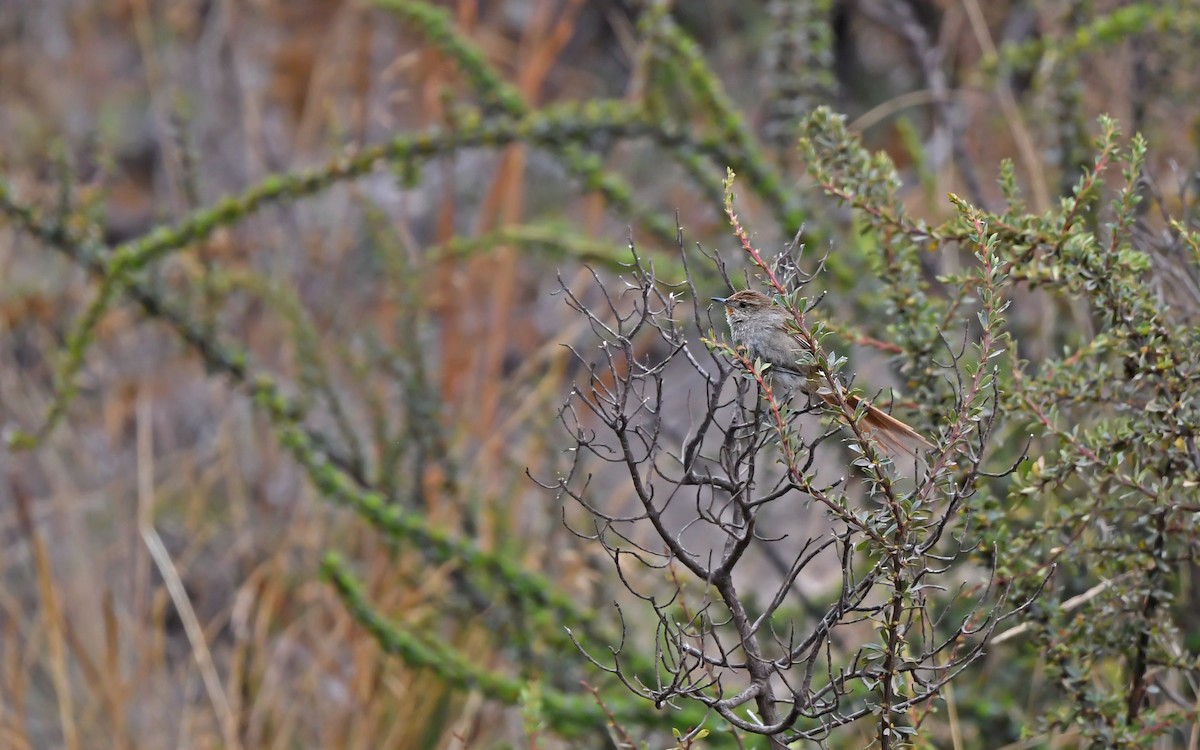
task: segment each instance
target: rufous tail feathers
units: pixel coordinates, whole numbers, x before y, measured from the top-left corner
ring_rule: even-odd
[[[934,448],[934,445],[907,424],[866,402],[865,412],[859,423],[861,429],[899,467],[912,466],[914,461],[922,467],[926,466],[926,453]],[[857,410],[863,401],[860,397],[848,393],[845,397],[846,405],[853,410]],[[836,406],[836,400],[832,394],[826,394],[821,397],[829,405]]]

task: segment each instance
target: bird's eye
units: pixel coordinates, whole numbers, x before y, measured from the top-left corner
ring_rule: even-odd
[[[737,305],[741,308],[745,308],[746,306],[746,302],[744,301],[740,301]]]

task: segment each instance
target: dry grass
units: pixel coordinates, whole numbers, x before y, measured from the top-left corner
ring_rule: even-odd
[[[388,545],[364,523],[323,503],[275,444],[272,430],[224,380],[212,378],[162,330],[122,309],[107,316],[67,424],[33,455],[3,455],[4,501],[0,508],[0,746],[18,748],[198,747],[455,748],[525,740],[520,715],[458,691],[383,654],[316,574],[322,553],[336,548],[352,559],[379,611],[435,632],[475,663],[507,669],[486,627],[449,609],[454,567],[430,568],[416,552]],[[227,233],[170,266],[168,285],[202,287],[214,267],[234,291],[214,294],[213,325],[248,344],[255,359],[302,382],[313,361],[327,362],[326,386],[345,403],[344,425],[371,450],[405,431],[405,420],[429,419],[446,454],[394,466],[396,489],[440,526],[472,526],[486,547],[529,532],[545,543],[527,545],[526,563],[572,558],[546,549],[564,536],[520,473],[549,451],[541,430],[562,390],[562,360],[528,319],[531,292],[540,285],[511,249],[467,261],[424,261],[423,243],[450,240],[466,211],[479,229],[512,224],[524,216],[525,153],[514,146],[497,161],[473,166],[485,178],[482,208],[458,206],[454,172],[442,171],[444,186],[402,199],[401,220],[377,235],[378,261],[356,252],[364,209],[381,200],[375,188],[334,191],[316,206]],[[69,41],[67,58],[27,67],[10,85],[44,92],[4,122],[8,148],[31,155],[55,139],[72,111],[111,118],[117,128],[104,146],[118,165],[105,180],[111,226],[139,232],[151,216],[170,216],[293,159],[305,160],[342,132],[361,142],[386,128],[436,123],[439,97],[456,75],[436,56],[413,58],[394,23],[360,3],[316,2],[251,6],[116,2],[50,11],[41,27],[32,4],[22,11],[34,32],[23,53],[41,55],[36,38],[60,22]],[[0,400],[8,424],[35,424],[50,399],[52,354],[89,293],[87,281],[8,234],[0,245],[5,329]],[[536,103],[580,9],[539,2],[513,73],[528,100]],[[379,371],[364,377],[364,339],[347,338],[364,323],[380,346],[428,357],[425,397],[453,405],[414,416],[398,400],[405,376]],[[278,293],[289,288],[304,296],[313,337],[306,352],[293,336],[298,320],[277,312]],[[182,94],[199,106],[184,140],[170,137]],[[163,171],[152,178],[133,170],[138,148],[156,152]],[[360,292],[375,273],[364,262],[387,267],[385,288]],[[539,363],[512,377],[510,359],[518,355]],[[390,58],[368,92],[365,70]],[[438,219],[430,238],[418,201]],[[563,571],[567,579],[588,575],[576,562]],[[338,421],[325,401],[316,419]],[[381,21],[383,42],[372,50],[372,33]],[[452,477],[463,460],[479,469]]]
[[[354,624],[330,588],[314,577],[322,552],[337,547],[356,560],[378,608],[406,623],[440,622],[450,570],[430,570],[417,555],[387,548],[364,524],[323,504],[271,444],[271,437],[226,390],[213,387],[193,365],[180,364],[162,393],[152,395],[156,378],[143,375],[133,402],[136,455],[115,457],[115,464],[90,472],[68,446],[83,440],[79,409],[67,434],[7,474],[16,507],[0,519],[4,545],[0,573],[5,581],[0,656],[3,666],[0,734],[6,747],[238,747],[316,747],[455,747],[460,735],[472,745],[521,732],[519,723],[497,721],[496,709],[468,695],[450,693],[429,677],[383,655],[375,641]],[[205,435],[194,443],[176,440],[153,425],[182,423],[170,404],[200,398],[211,417],[194,428]],[[465,622],[446,639],[468,656],[486,664],[497,657],[485,630]]]

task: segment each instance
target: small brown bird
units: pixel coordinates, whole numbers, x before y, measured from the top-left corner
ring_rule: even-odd
[[[751,357],[771,365],[768,373],[782,400],[787,401],[798,391],[819,398],[828,406],[835,407],[838,399],[829,391],[829,384],[818,372],[812,360],[812,353],[805,344],[787,328],[793,314],[758,291],[742,290],[726,298],[714,297],[713,301],[722,303],[726,310],[726,317],[734,342],[745,347]],[[856,411],[865,402],[865,412],[858,425],[898,465],[925,464],[925,453],[935,447],[910,426],[852,394],[842,392],[847,407]]]

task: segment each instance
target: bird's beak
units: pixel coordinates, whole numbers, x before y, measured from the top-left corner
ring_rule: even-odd
[[[722,304],[728,306],[727,298],[723,297],[712,297],[711,300]]]

